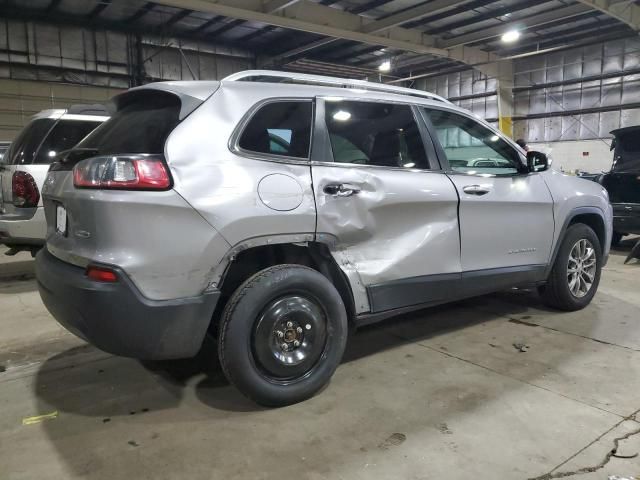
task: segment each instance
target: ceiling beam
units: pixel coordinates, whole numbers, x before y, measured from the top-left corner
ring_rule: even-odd
[[[212,0],[158,0],[156,3],[244,20],[258,22],[335,38],[342,38],[360,42],[374,44],[422,53],[429,53],[446,56],[448,52],[434,47],[435,40],[422,34],[422,32],[397,28],[387,29],[385,36],[379,36],[361,32],[363,25],[372,21],[357,15],[315,3],[309,0],[300,0],[290,7],[282,10],[276,14],[264,13],[262,9],[262,0],[246,0],[239,2],[232,0],[220,0],[216,2]]]
[[[265,0],[263,6],[263,12],[268,13],[275,13],[285,8],[292,6],[300,0]]]
[[[101,0],[91,11],[87,16],[88,18],[92,19],[98,17],[112,2],[112,0]]]
[[[496,0],[474,0],[473,2],[465,4],[464,6],[458,6],[443,13],[435,14],[416,20],[409,22],[404,26],[407,28],[412,28],[435,22],[441,20],[454,17],[462,13],[466,13],[491,4],[496,2]],[[480,15],[477,14],[472,17],[476,18]],[[429,29],[425,33],[432,33]]]
[[[51,0],[49,4],[48,4],[46,8],[46,12],[49,13],[54,12],[60,4],[62,0]]]
[[[365,33],[377,33],[412,21],[416,21],[428,16],[440,13],[446,10],[452,9],[462,4],[466,4],[471,2],[471,0],[463,0],[451,3],[451,0],[435,0],[426,4],[406,9],[400,12],[385,17],[363,26],[362,31]]]
[[[193,12],[191,10],[183,9],[185,10],[180,10],[173,15],[167,20],[163,26],[165,28],[171,27],[173,25],[182,20]]]
[[[134,23],[136,22],[155,8],[156,4],[152,2],[148,2],[144,5],[128,18],[124,20],[124,23]]]
[[[310,33],[326,37],[313,43],[315,47],[325,45],[335,39],[341,39],[421,54],[426,54],[453,59],[468,64],[481,64],[483,71],[492,76],[496,67],[494,64],[498,59],[497,55],[473,47],[459,46],[452,48],[440,48],[435,45],[436,39],[418,30],[399,27],[391,27],[378,34],[366,33],[362,31],[364,26],[375,21],[352,13],[333,8],[308,0],[300,0],[291,6],[273,14],[263,12],[263,0],[156,0],[156,3],[226,17],[271,25]],[[300,47],[277,56],[269,62],[278,62],[304,50]]]
[[[437,45],[442,48],[450,48],[465,45],[484,40],[488,40],[501,35],[512,28],[523,30],[536,27],[562,19],[570,18],[590,12],[591,8],[580,3],[551,10],[527,17],[500,24],[495,26],[478,30],[451,38],[438,41]]]
[[[577,0],[581,3],[590,7],[598,10],[628,25],[636,31],[640,31],[640,6],[632,0],[612,1],[614,0]]]

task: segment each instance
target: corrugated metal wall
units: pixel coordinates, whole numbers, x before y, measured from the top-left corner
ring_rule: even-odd
[[[102,103],[119,91],[134,85],[141,72],[140,67],[141,59],[146,80],[191,80],[195,77],[204,80],[220,79],[232,73],[254,67],[255,61],[253,54],[247,51],[197,42],[151,35],[139,37],[119,32],[14,20],[0,19],[0,140],[11,140],[24,125],[31,115],[45,108],[63,108],[75,103]]]
[[[83,103],[87,104],[104,103],[122,90],[113,88],[93,87],[45,82],[29,81],[21,81],[0,79],[0,141],[11,141],[27,122],[31,116],[42,110],[54,108],[65,108],[71,105]]]
[[[640,38],[635,37],[618,41],[516,60],[514,66],[514,138],[526,138],[530,142],[548,142],[610,138],[609,131],[626,126],[640,124]],[[436,76],[418,80],[413,87],[433,92],[451,99],[455,103],[494,123],[498,116],[496,81],[476,71],[468,70],[447,75]]]
[[[514,99],[515,103],[515,134],[532,142],[545,142],[565,140],[582,140],[608,137],[611,130],[625,126],[640,124],[640,38],[633,38],[556,53],[517,60],[514,67],[515,75]]]
[[[497,83],[496,79],[487,76],[476,70],[468,70],[447,75],[426,78],[417,80],[414,88],[432,92],[449,99],[455,104],[467,109],[497,126],[498,118]]]

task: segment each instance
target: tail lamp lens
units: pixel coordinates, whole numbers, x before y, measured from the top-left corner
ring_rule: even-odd
[[[87,277],[95,281],[107,283],[114,283],[118,281],[117,273],[112,270],[105,268],[97,267],[93,266],[89,266],[86,271]]]
[[[12,181],[13,204],[17,207],[26,208],[32,208],[37,207],[40,199],[40,193],[36,183],[32,175],[27,172],[21,171],[17,171],[13,174]]]
[[[151,156],[112,156],[108,157],[96,157],[79,162],[73,169],[74,186],[81,188],[114,189],[145,190],[163,190],[170,187],[171,181],[166,165],[162,158]]]

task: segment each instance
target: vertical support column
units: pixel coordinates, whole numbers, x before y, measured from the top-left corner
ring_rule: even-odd
[[[513,137],[513,122],[512,120],[514,108],[514,103],[513,90],[514,84],[513,63],[510,61],[497,62],[497,92],[499,124],[499,129],[506,135]]]

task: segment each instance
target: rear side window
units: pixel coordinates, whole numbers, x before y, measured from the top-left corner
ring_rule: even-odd
[[[50,132],[39,149],[36,157],[34,163],[39,164],[48,164],[52,162],[57,154],[61,152],[72,148],[98,126],[103,122],[96,121],[60,120]]]
[[[410,106],[406,105],[351,101],[342,101],[338,102],[325,102],[326,121],[335,162],[402,168],[410,168],[426,169],[430,168],[418,126]]]
[[[28,124],[22,131],[14,141],[6,155],[6,159],[4,163],[15,165],[25,165],[32,164],[39,147],[45,137],[57,120],[49,118],[35,120]]]
[[[174,95],[161,92],[147,92],[143,91],[134,96],[107,121],[95,130],[77,146],[77,148],[96,149],[98,154],[102,155],[117,154],[163,154],[166,140],[169,135],[178,124],[181,106],[180,99]]]
[[[263,106],[255,113],[242,132],[238,144],[241,149],[248,151],[272,155],[293,157],[305,159],[309,157],[311,136],[312,114],[312,101],[278,101],[269,103]]]

